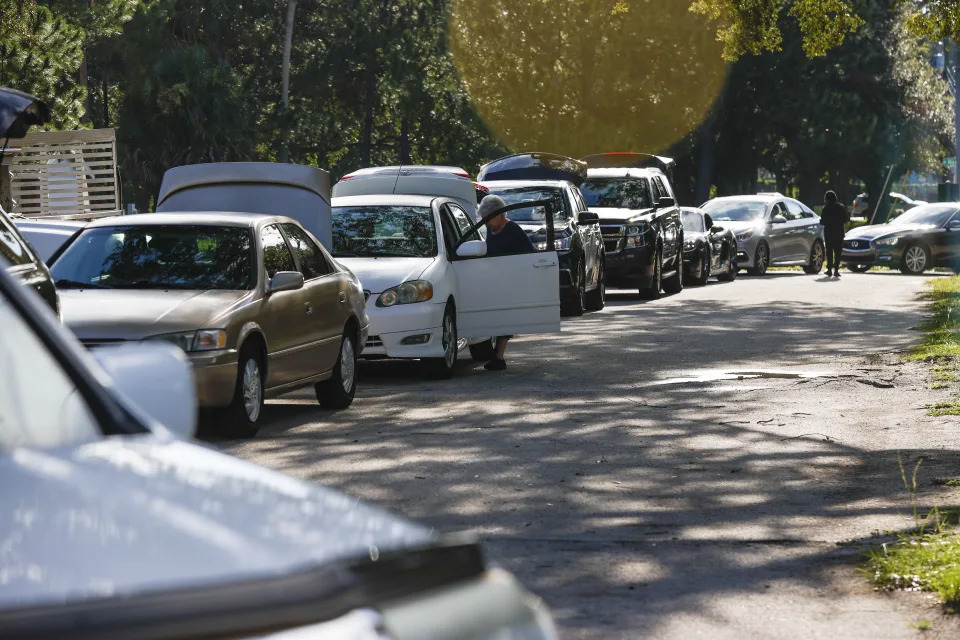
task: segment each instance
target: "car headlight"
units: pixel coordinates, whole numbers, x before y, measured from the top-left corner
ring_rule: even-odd
[[[165,334],[150,337],[148,340],[159,340],[168,342],[177,346],[185,352],[194,352],[218,350],[226,348],[227,340],[226,331],[221,329],[203,329],[203,330]]]
[[[684,249],[687,250],[692,250],[696,248],[696,241],[692,240],[685,240],[684,243]]]
[[[431,300],[433,296],[433,287],[431,283],[424,280],[415,280],[406,282],[386,290],[378,298],[376,302],[376,306],[381,307],[391,307],[397,305],[418,303]]]
[[[900,240],[900,236],[889,236],[891,237],[882,238],[875,240],[874,243],[879,246],[890,247],[895,246]]]
[[[571,246],[572,237],[567,237],[555,239],[554,245],[554,250],[561,251],[569,250]],[[535,249],[538,251],[545,251],[547,248],[547,243],[545,242],[539,242],[535,244]]]
[[[739,233],[735,236],[737,241],[745,241],[751,239],[755,234],[755,230],[748,230]]]

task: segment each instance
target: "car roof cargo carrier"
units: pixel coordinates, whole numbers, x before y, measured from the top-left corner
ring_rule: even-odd
[[[555,154],[535,152],[512,155],[492,161],[481,167],[478,177],[479,182],[506,180],[563,180],[571,182],[578,186],[587,179],[587,164],[575,159]]]
[[[472,218],[476,219],[478,193],[467,172],[462,168],[450,166],[405,165],[401,166],[372,167],[361,169],[345,175],[333,188],[333,197],[373,195],[420,195],[452,198],[458,202]]]
[[[674,159],[651,154],[632,152],[608,152],[587,156],[581,159],[591,169],[628,168],[655,168],[660,170],[670,178],[672,183],[674,169],[676,164]]]
[[[186,165],[170,169],[164,173],[156,208],[156,212],[197,211],[220,211],[282,215],[296,219],[320,241],[328,250],[332,250],[331,189],[329,172],[315,167],[294,164],[259,162],[239,162]]]

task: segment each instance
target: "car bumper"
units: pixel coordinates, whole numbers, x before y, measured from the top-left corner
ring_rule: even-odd
[[[367,314],[369,318],[369,330],[362,353],[363,358],[420,358],[443,357],[444,353],[442,343],[442,324],[446,303],[430,302],[402,305],[387,308],[375,306],[376,296],[371,295],[367,305]],[[408,344],[418,338],[423,341],[418,344]]]
[[[187,356],[193,367],[197,394],[198,406],[202,408],[219,408],[228,406],[231,402],[235,393],[238,371],[238,356],[236,350],[227,350],[213,353],[188,353]]]
[[[631,286],[638,285],[642,287],[648,286],[653,277],[654,269],[653,263],[655,254],[651,249],[650,244],[637,247],[624,248],[614,251],[606,251],[605,256],[605,276],[608,282],[619,283],[630,281]]]
[[[738,268],[752,268],[754,265],[757,245],[760,240],[755,236],[747,240],[737,240],[737,262]]]
[[[901,260],[901,252],[897,248],[889,249],[871,248],[864,250],[854,250],[847,248],[843,248],[841,256],[841,263],[851,265],[862,265],[899,267]]]

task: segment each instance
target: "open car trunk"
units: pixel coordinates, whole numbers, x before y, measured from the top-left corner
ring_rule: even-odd
[[[481,167],[478,177],[478,182],[509,180],[566,180],[578,186],[587,179],[587,163],[560,155],[536,152],[512,155],[492,161]]]

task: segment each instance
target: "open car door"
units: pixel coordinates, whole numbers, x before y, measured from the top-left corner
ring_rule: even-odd
[[[545,206],[548,235],[547,247],[554,247],[554,236],[552,202],[545,200],[537,202],[522,202],[502,208],[488,215],[463,236],[454,251],[453,268],[458,278],[460,291],[457,334],[462,338],[482,338],[492,336],[560,332],[559,263],[557,252],[553,249],[524,254],[486,257],[484,241],[472,241],[472,256],[466,257],[457,252],[486,220],[514,209],[535,206]]]

